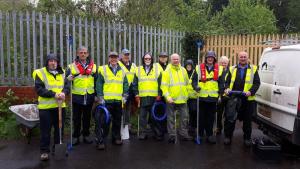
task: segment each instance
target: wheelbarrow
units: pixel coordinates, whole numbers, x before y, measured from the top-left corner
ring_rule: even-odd
[[[36,104],[25,104],[21,105],[17,105],[11,106],[9,108],[16,116],[16,120],[18,125],[19,124],[20,128],[19,130],[22,136],[26,137],[28,145],[29,144],[30,144],[32,134],[32,130],[39,125],[39,112]]]

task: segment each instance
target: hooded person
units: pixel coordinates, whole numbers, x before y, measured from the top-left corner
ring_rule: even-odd
[[[147,115],[150,117],[149,121],[151,128],[154,133],[155,138],[158,140],[163,140],[163,132],[162,127],[160,122],[154,119],[151,115],[151,110],[154,103],[161,100],[161,94],[160,85],[161,77],[161,73],[157,64],[153,64],[153,58],[150,53],[146,53],[142,58],[142,65],[137,68],[134,79],[133,84],[133,91],[136,100],[140,106],[140,115],[139,121],[140,127],[139,140],[143,140],[147,139],[148,135],[146,133],[146,128],[148,121]]]
[[[65,79],[64,72],[59,63],[59,59],[56,54],[52,53],[47,55],[45,64],[43,68],[37,69],[33,71],[33,75],[35,90],[38,96],[38,104],[40,123],[40,130],[41,134],[40,143],[40,154],[41,152],[40,158],[42,161],[46,161],[49,159],[50,147],[51,129],[53,125],[54,129],[54,144],[58,144],[60,139],[59,137],[58,116],[58,112],[59,102],[61,103],[62,109],[62,120],[63,124],[64,124],[65,114],[65,108],[66,106],[65,101],[65,97],[69,92],[69,85],[68,80]],[[63,132],[64,125],[62,126],[62,130]]]
[[[219,95],[224,91],[224,82],[222,76],[223,68],[217,64],[217,59],[216,55],[214,51],[208,51],[205,57],[205,62],[201,64],[196,66],[196,71],[193,76],[192,85],[194,89],[199,92],[199,134],[201,138],[206,134],[208,143],[216,144],[216,139],[214,134],[213,136],[213,127],[216,111],[216,104],[218,100]]]
[[[193,61],[194,60],[188,59],[185,62],[185,68],[186,68],[189,79],[188,88],[188,94],[189,96],[187,102],[189,113],[189,135],[194,136],[197,134],[195,132],[197,120],[197,99],[198,93],[193,89],[192,84],[192,79],[193,75],[195,72],[195,67]]]
[[[91,136],[90,138],[90,134],[89,127],[90,129],[91,112],[92,106],[94,102],[95,96],[95,83],[97,76],[96,70],[96,66],[90,57],[87,47],[82,46],[77,49],[75,61],[69,65],[67,70],[66,75],[71,82],[72,80],[72,97],[74,132],[72,133],[73,137],[73,146],[80,144],[80,136],[83,135],[83,142],[87,144],[91,144],[93,142]],[[82,124],[82,129],[81,127]]]

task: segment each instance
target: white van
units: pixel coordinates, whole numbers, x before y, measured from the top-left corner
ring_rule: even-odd
[[[275,48],[266,48],[263,53],[259,63],[259,73],[261,81],[261,86],[256,94],[257,108],[257,112],[255,115],[254,120],[259,126],[264,133],[274,136],[280,139],[284,139],[300,146],[300,45],[290,45],[288,46],[283,46]]]

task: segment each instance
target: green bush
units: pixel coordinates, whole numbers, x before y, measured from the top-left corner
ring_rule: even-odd
[[[21,137],[21,135],[19,131],[18,124],[16,122],[15,116],[13,114],[9,114],[6,119],[2,118],[0,118],[0,139],[16,139]]]
[[[0,139],[15,139],[20,137],[21,136],[19,130],[18,132],[18,127],[14,114],[10,112],[9,107],[15,103],[19,98],[16,96],[14,96],[14,92],[10,89],[6,92],[6,96],[0,98]]]
[[[5,97],[1,97],[0,100],[0,116],[1,120],[2,118],[7,119],[9,116],[9,107],[19,99],[17,96],[14,96],[14,92],[10,89],[6,92],[6,96]]]

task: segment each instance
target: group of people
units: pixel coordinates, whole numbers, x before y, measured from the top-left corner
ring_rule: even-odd
[[[131,62],[131,57],[129,49],[123,49],[120,57],[118,53],[113,51],[108,53],[108,64],[96,67],[86,47],[78,47],[74,62],[69,65],[66,71],[61,68],[59,59],[53,52],[47,55],[45,67],[33,71],[33,77],[35,84],[35,89],[38,95],[38,106],[40,117],[40,125],[41,135],[40,144],[41,160],[45,161],[49,159],[51,128],[54,127],[54,143],[59,143],[58,112],[58,107],[62,107],[62,114],[63,124],[65,119],[66,95],[72,94],[71,100],[73,115],[74,132],[72,134],[74,147],[82,142],[88,144],[95,142],[98,150],[105,150],[111,122],[111,142],[116,145],[122,145],[121,128],[122,119],[125,124],[130,126],[131,105],[135,104],[140,108],[139,115],[139,126],[138,139],[145,140],[150,136],[146,126],[150,126],[155,139],[161,141],[167,133],[169,143],[176,143],[178,138],[186,141],[193,140],[197,135],[201,139],[206,138],[208,143],[216,144],[216,137],[213,130],[214,121],[217,125],[217,134],[221,133],[224,125],[224,144],[231,144],[236,119],[243,120],[244,142],[246,146],[251,146],[251,118],[255,105],[254,98],[260,84],[256,66],[249,64],[248,55],[245,51],[238,54],[239,62],[237,66],[228,67],[228,57],[222,56],[220,60],[220,66],[217,62],[217,57],[214,51],[208,51],[205,56],[205,62],[197,65],[190,59],[186,60],[185,65],[181,66],[181,56],[175,52],[169,56],[165,51],[160,53],[158,63],[154,63],[154,58],[151,53],[143,54],[141,61],[142,65],[138,66]],[[151,115],[153,105],[158,102],[165,105],[167,118],[159,120]],[[229,98],[231,91],[240,91],[244,94],[233,104],[239,109],[230,109],[232,103]],[[93,115],[95,122],[95,139],[90,136],[90,122]],[[177,132],[176,125],[176,116],[179,116],[179,127]],[[237,113],[227,113],[235,110]],[[217,111],[217,120],[214,119]]]

